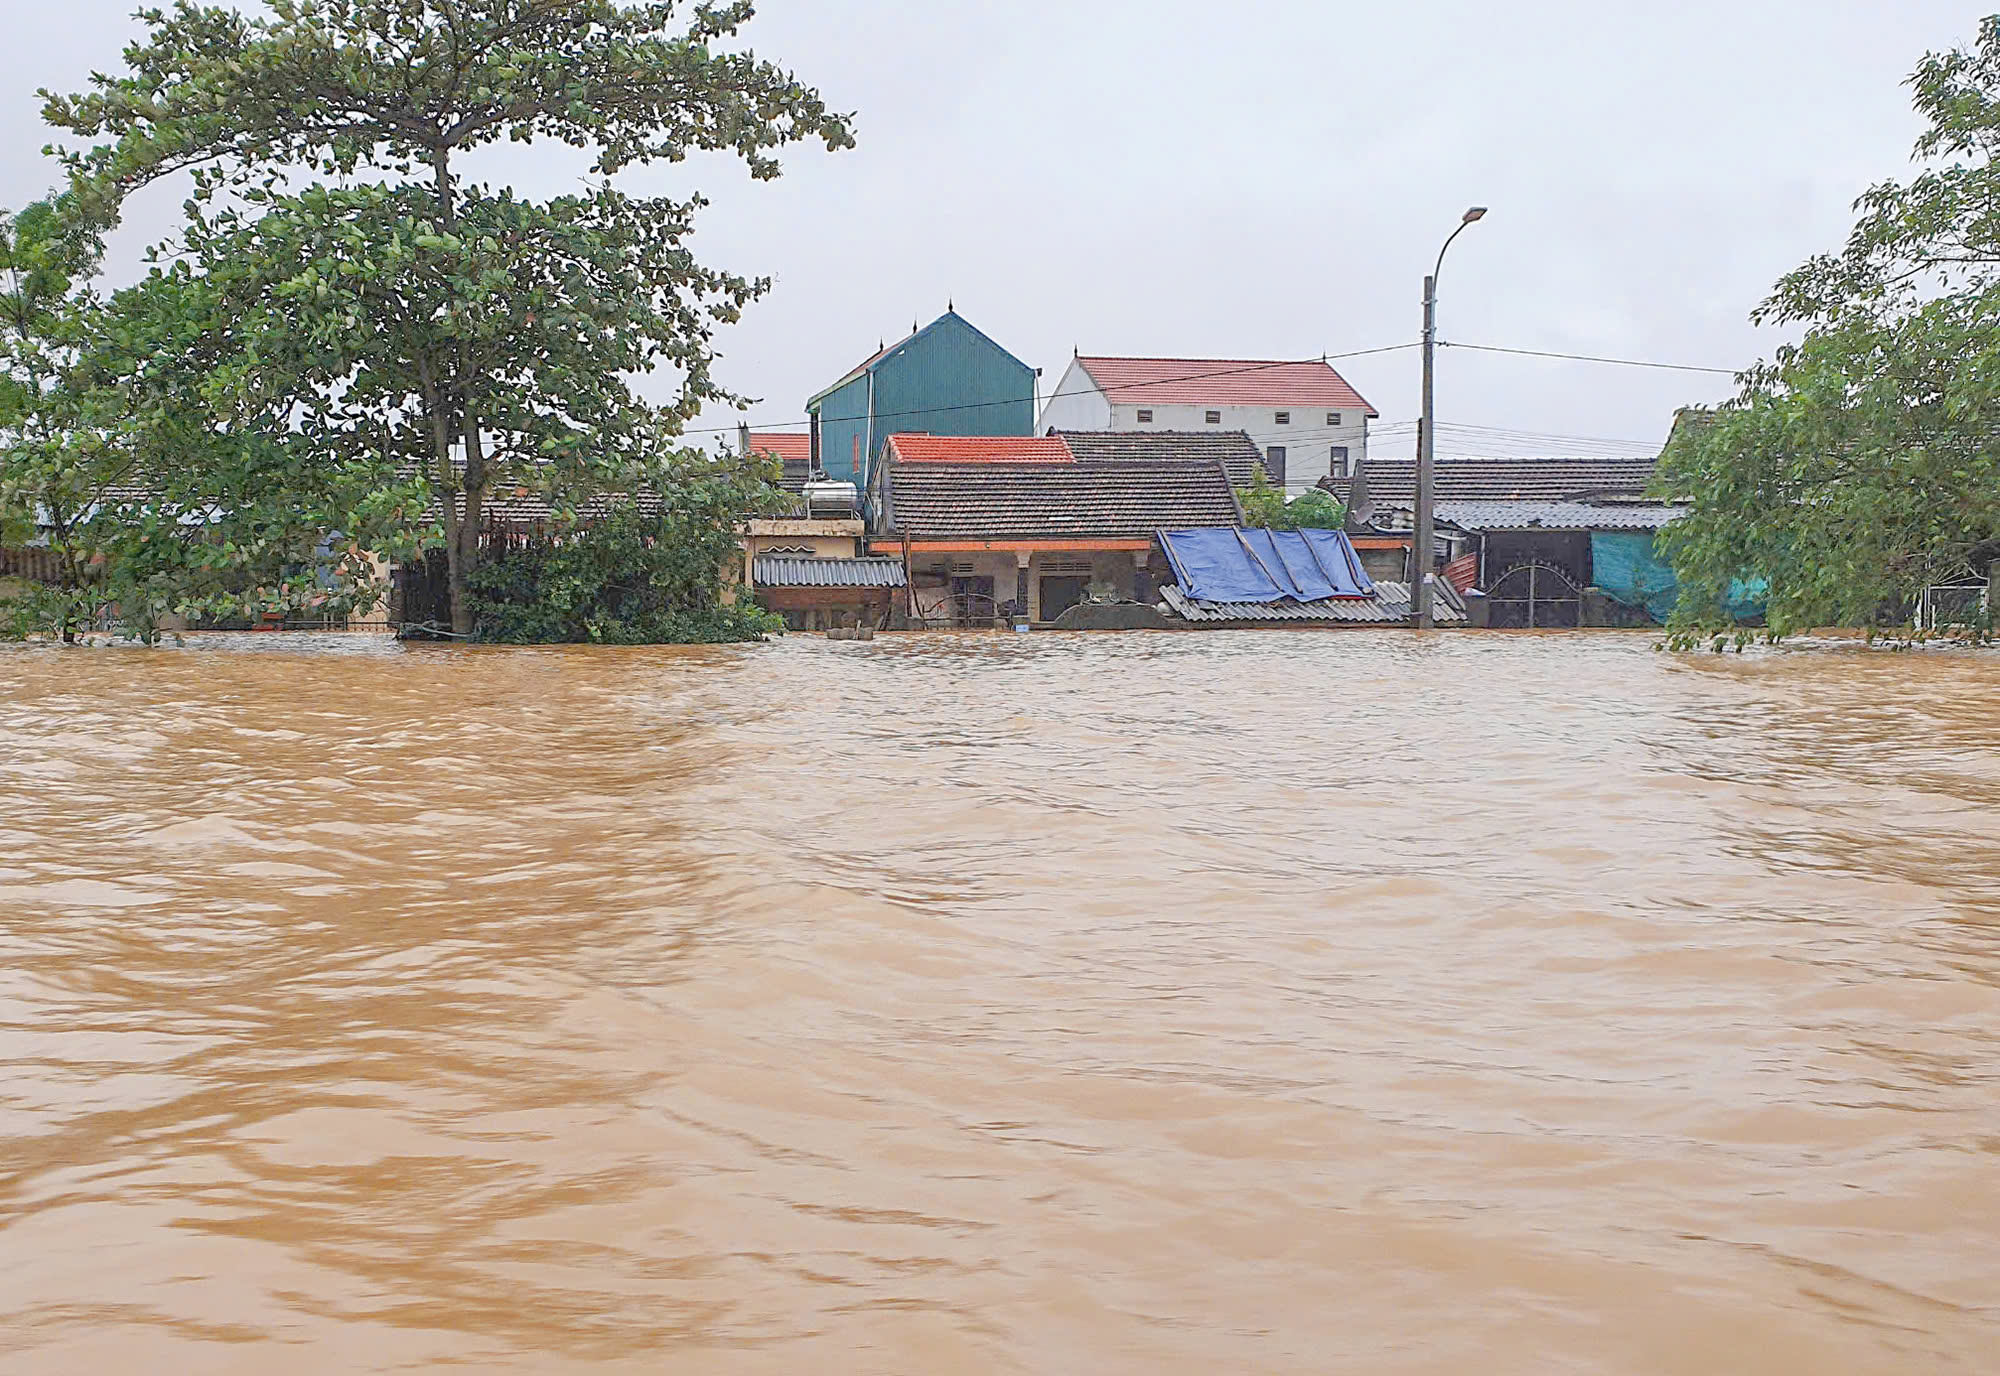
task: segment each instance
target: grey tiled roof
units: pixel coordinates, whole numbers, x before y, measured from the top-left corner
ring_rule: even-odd
[[[753,560],[753,581],[757,587],[871,587],[898,588],[906,585],[906,571],[900,559],[872,557],[851,558],[766,555]]]
[[[1333,599],[1311,602],[1233,603],[1191,599],[1176,585],[1163,586],[1159,592],[1170,613],[1188,622],[1203,624],[1225,624],[1266,622],[1371,624],[1392,625],[1407,623],[1410,617],[1410,592],[1408,583],[1376,581],[1373,599]],[[1468,618],[1464,605],[1450,585],[1442,580],[1433,580],[1433,619],[1440,624],[1464,623]]]
[[[1434,499],[1476,501],[1559,501],[1587,497],[1613,496],[1628,499],[1643,496],[1656,468],[1656,458],[1592,457],[1566,458],[1439,459],[1436,464]],[[1369,501],[1378,508],[1408,508],[1415,500],[1415,463],[1411,460],[1383,460],[1371,457],[1363,464]],[[1351,494],[1352,479],[1324,479],[1321,484],[1345,502]]]
[[[1250,487],[1254,471],[1263,456],[1254,441],[1244,431],[1106,431],[1102,432],[1062,431],[1055,432],[1080,462],[1123,461],[1221,463],[1235,488]]]
[[[1228,527],[1238,524],[1239,513],[1229,480],[1220,464],[1154,461],[1106,461],[1102,462],[1007,464],[893,463],[884,475],[890,498],[888,515],[896,533],[911,540],[1127,539],[1151,537],[1157,530]]]

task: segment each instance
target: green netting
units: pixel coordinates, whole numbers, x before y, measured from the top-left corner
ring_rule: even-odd
[[[1593,582],[1614,600],[1629,606],[1644,607],[1655,620],[1665,622],[1678,603],[1678,583],[1672,568],[1658,558],[1651,532],[1597,532],[1592,534]],[[1762,615],[1768,590],[1762,580],[1733,580],[1723,607],[1729,614],[1740,619]]]

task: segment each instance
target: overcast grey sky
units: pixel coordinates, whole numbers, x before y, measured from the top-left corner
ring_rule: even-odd
[[[711,196],[696,246],[711,263],[776,278],[774,292],[722,338],[724,382],[755,398],[753,422],[798,422],[805,397],[948,302],[1055,383],[1072,352],[1287,359],[1404,343],[1420,334],[1420,280],[1465,205],[1493,207],[1450,251],[1440,297],[1445,340],[1736,367],[1770,351],[1777,338],[1745,318],[1780,273],[1845,238],[1853,198],[1871,182],[1903,174],[1918,126],[1901,83],[1925,50],[1968,43],[1994,0],[1751,0],[1644,5],[1602,0],[1237,0],[1023,0],[1019,3],[764,0],[744,38],[858,115],[859,149],[836,155],[795,149],[780,182],[757,185],[722,158],[629,174],[632,190]],[[1677,406],[1726,396],[1729,379],[1447,351],[1440,356],[1440,422],[1575,439],[1525,442],[1447,436],[1454,452],[1602,452],[1658,442]],[[0,60],[0,205],[32,199],[54,179],[34,88],[81,89],[90,70],[116,66],[136,0],[0,0],[8,25]],[[1418,355],[1412,350],[1335,364],[1384,415],[1380,454],[1407,454],[1418,395]],[[113,280],[136,273],[139,248],[178,217],[178,188],[154,187],[136,201],[112,259]],[[569,182],[564,154],[508,148],[488,162],[485,175],[541,193]]]

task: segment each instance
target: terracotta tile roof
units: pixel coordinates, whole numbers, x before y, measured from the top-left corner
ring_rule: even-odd
[[[1075,458],[1061,439],[1033,436],[945,436],[925,434],[899,434],[890,436],[888,443],[896,459],[911,463],[1073,463]]]
[[[1585,498],[1631,501],[1642,499],[1658,461],[1654,458],[1592,457],[1564,458],[1438,459],[1434,496],[1437,501],[1563,501]],[[1411,460],[1382,460],[1371,457],[1364,462],[1367,497],[1376,508],[1408,507],[1415,500],[1415,463]],[[1319,484],[1345,501],[1350,495],[1352,479],[1325,479]]]
[[[1322,361],[1280,361],[1079,357],[1077,361],[1115,404],[1206,405],[1268,405],[1363,410],[1371,417],[1379,415],[1330,365]]]
[[[750,452],[757,454],[774,454],[781,460],[782,466],[779,485],[783,490],[796,496],[802,494],[811,476],[811,435],[806,433],[770,432],[753,432],[750,437]]]
[[[1080,462],[1123,461],[1221,463],[1235,488],[1248,487],[1263,455],[1248,433],[1240,431],[1119,431],[1085,432],[1061,431],[1055,436],[1063,441]]]
[[[786,461],[800,461],[809,463],[811,458],[811,435],[805,432],[752,432],[749,437],[751,452],[773,454]]]
[[[1160,529],[1234,527],[1240,516],[1227,476],[1219,464],[1115,461],[1083,463],[892,463],[885,476],[890,495],[890,518],[897,534],[912,540],[1132,539],[1150,537]]]

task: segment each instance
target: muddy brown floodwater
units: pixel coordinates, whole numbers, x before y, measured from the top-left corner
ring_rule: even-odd
[[[0,1370],[11,1373],[394,1371],[800,1373],[1932,1373],[2000,1370],[2000,656],[1812,650],[1700,659],[1656,655],[1644,637],[1365,634],[914,637],[688,650],[402,650],[376,640],[217,638],[182,649],[0,652]]]

